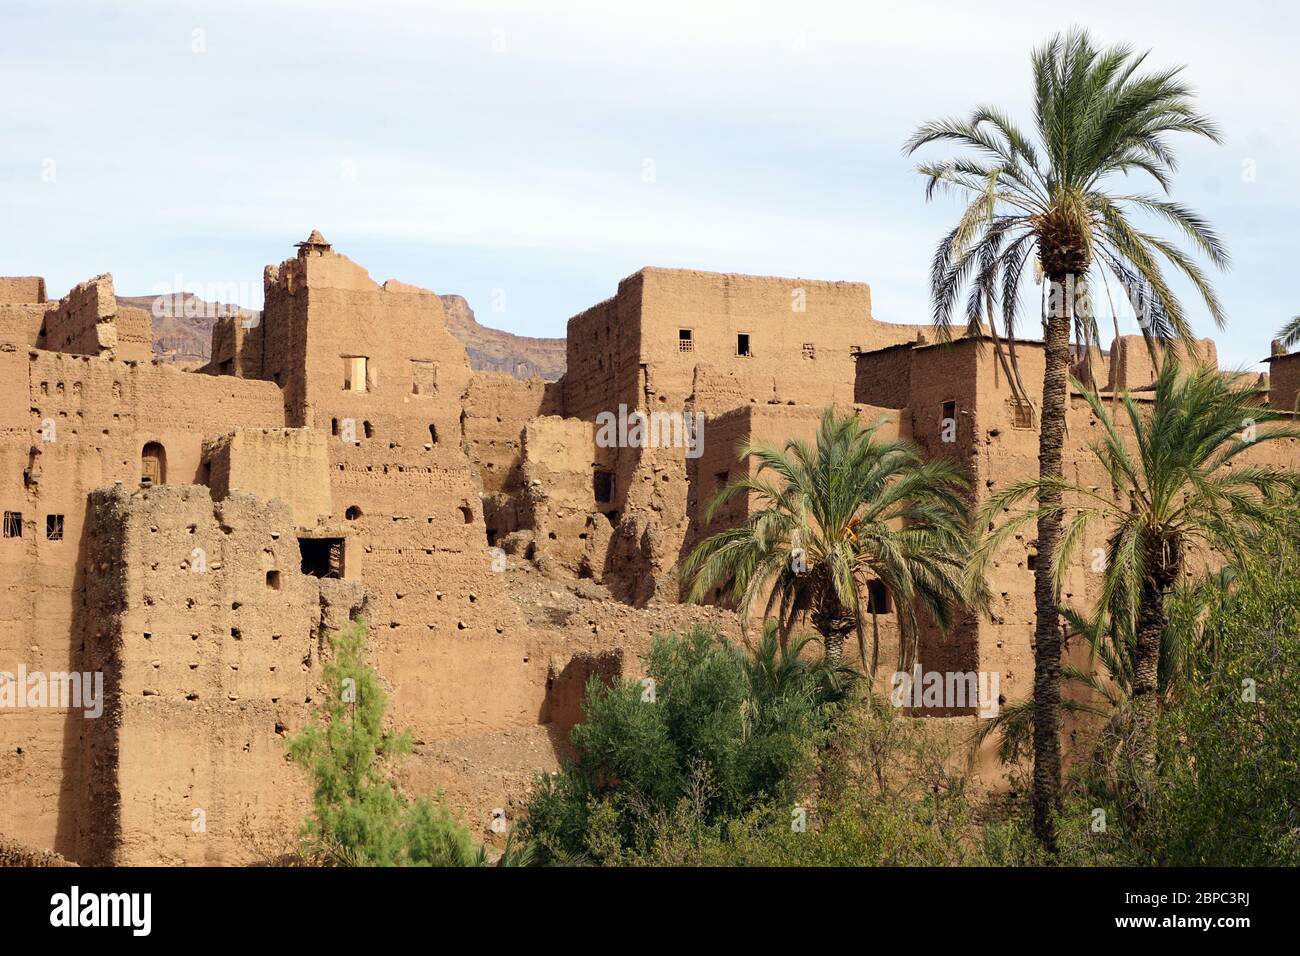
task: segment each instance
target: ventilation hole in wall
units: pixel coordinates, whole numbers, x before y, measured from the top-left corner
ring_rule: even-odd
[[[242,634],[239,628],[231,628],[230,633],[232,638],[236,640],[242,640]]]
[[[551,540],[556,540],[557,536],[556,532],[548,532],[548,538]]]
[[[353,505],[348,507],[345,512],[345,518],[350,521],[359,519],[363,513],[361,509],[357,506]]]
[[[466,625],[464,621],[457,621],[457,629],[462,630],[466,629]]]
[[[199,633],[191,633],[189,638],[193,641],[197,641],[199,637]]]
[[[463,517],[465,525],[473,522],[473,512],[470,506],[466,505],[462,505],[459,509]]]
[[[369,439],[373,437],[374,431],[372,425],[369,421],[363,421],[363,430],[365,438]]]
[[[436,425],[430,423],[429,428],[430,440],[432,444],[437,444],[439,440]]]
[[[234,601],[231,605],[231,611],[238,611],[242,607],[242,603],[239,601]]]
[[[153,633],[149,631],[145,631],[143,634],[143,639],[147,640],[151,639]]]
[[[271,637],[272,642],[273,641],[278,641],[281,639],[281,635],[277,634],[273,634]]]
[[[1028,570],[1035,571],[1037,567],[1037,553],[1032,553],[1027,556],[1026,565]]]
[[[281,590],[281,573],[277,570],[270,570],[266,572],[266,584],[269,589],[277,591]]]
[[[331,418],[331,434],[334,436],[338,436],[339,432],[339,426],[337,418]]]
[[[186,695],[185,699],[188,701],[195,701],[199,700],[199,695],[196,693],[191,693]]]

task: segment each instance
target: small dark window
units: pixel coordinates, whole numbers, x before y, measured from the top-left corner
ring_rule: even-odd
[[[886,614],[891,612],[889,592],[884,583],[878,580],[867,581],[867,613]]]
[[[593,477],[593,488],[595,500],[600,503],[607,503],[612,499],[613,489],[613,474],[604,470],[596,470]]]
[[[956,401],[945,401],[942,406],[942,416],[944,420],[955,420],[956,414]]]
[[[724,470],[715,474],[715,479],[719,486],[728,484],[729,479],[729,471]]]
[[[430,442],[435,445],[438,444],[438,436],[437,429],[435,424],[430,424],[429,426]]]
[[[341,578],[343,569],[343,538],[299,538],[302,573],[321,578]]]
[[[679,329],[679,351],[684,352],[689,352],[693,351],[693,331],[690,329]]]
[[[357,506],[353,505],[348,507],[345,512],[345,518],[350,521],[358,520],[364,512]]]
[[[8,538],[21,538],[23,521],[21,512],[5,511],[4,518],[3,537]]]
[[[279,591],[281,588],[281,573],[277,570],[270,570],[266,572],[266,582],[268,589]]]
[[[363,421],[363,429],[365,438],[369,439],[373,437],[373,427],[369,421]]]
[[[46,518],[46,532],[47,540],[54,541],[62,541],[64,536],[64,515],[60,514],[49,514]]]
[[[747,357],[751,356],[750,337],[748,333],[737,333],[737,343],[736,352],[737,356]]]
[[[459,509],[463,517],[465,525],[473,522],[473,510],[469,505],[463,504]]]
[[[1037,565],[1037,553],[1030,553],[1027,557],[1027,569],[1031,571],[1036,571]]]
[[[339,424],[337,418],[331,418],[331,434],[335,436],[339,435]]]

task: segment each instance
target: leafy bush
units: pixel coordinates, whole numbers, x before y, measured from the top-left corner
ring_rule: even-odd
[[[571,740],[578,757],[557,774],[540,776],[529,798],[526,829],[553,861],[617,862],[630,851],[647,852],[667,820],[682,812],[706,825],[745,813],[769,801],[789,803],[810,782],[830,700],[838,686],[822,665],[807,664],[800,656],[803,642],[781,649],[773,627],[767,627],[752,659],[712,632],[697,628],[686,636],[656,636],[646,664],[653,686],[629,680],[607,687],[594,678],[585,690],[584,721],[573,729]]]
[[[1293,554],[1284,566],[1256,570],[1206,624],[1208,639],[1197,668],[1197,692],[1182,695],[1166,716],[1162,730],[1162,779],[1154,797],[1147,837],[1152,860],[1167,865],[1300,865],[1300,561]]]
[[[827,731],[816,798],[799,805],[771,801],[737,816],[709,821],[694,816],[686,803],[654,820],[655,839],[640,851],[626,854],[622,861],[647,865],[798,866],[970,865],[1023,862],[1033,838],[1014,825],[981,826],[972,813],[954,737],[943,723],[903,716],[885,700],[875,698],[836,708]]]

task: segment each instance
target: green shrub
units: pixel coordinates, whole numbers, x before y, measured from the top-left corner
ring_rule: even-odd
[[[571,738],[577,757],[557,774],[539,777],[529,797],[525,827],[554,862],[619,862],[628,852],[648,852],[665,820],[683,812],[704,825],[745,813],[769,800],[788,801],[808,784],[816,764],[815,753],[824,725],[830,683],[822,669],[801,661],[802,642],[781,650],[774,629],[768,627],[752,659],[711,632],[698,628],[686,636],[656,636],[646,664],[653,686],[623,680],[608,688],[594,678],[585,690],[584,721],[573,729]]]

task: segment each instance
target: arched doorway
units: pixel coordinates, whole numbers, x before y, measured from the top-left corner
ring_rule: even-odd
[[[166,455],[164,447],[159,442],[149,442],[143,448],[141,460],[141,485],[160,485],[165,483],[166,477]]]

